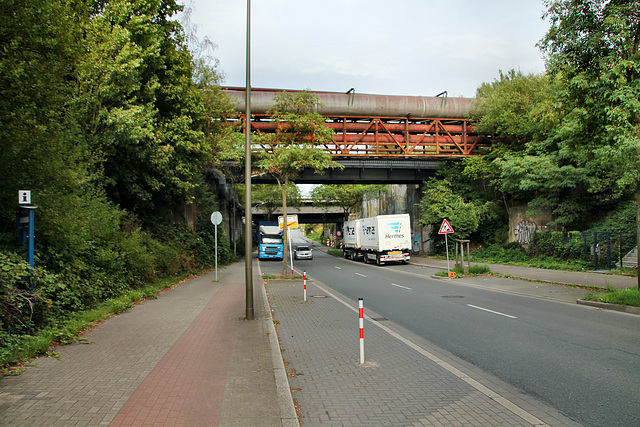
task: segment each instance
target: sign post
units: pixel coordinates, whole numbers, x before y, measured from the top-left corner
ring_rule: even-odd
[[[290,228],[298,228],[298,215],[287,215],[287,228],[286,226],[287,239],[289,242],[289,251],[291,268],[291,272],[292,276],[294,272],[293,258],[292,243],[290,237]],[[278,217],[279,228],[284,229],[284,219],[283,215]]]
[[[34,290],[33,274],[34,272],[34,232],[35,210],[37,207],[31,205],[31,190],[19,190],[18,195],[17,226],[22,232],[22,240],[27,242],[28,257],[28,261],[30,268],[31,279],[30,280],[30,291]]]
[[[217,227],[222,221],[222,214],[218,211],[214,211],[211,216],[211,221],[214,226],[215,234],[214,233],[215,247],[215,280],[218,281],[218,256],[217,231]]]
[[[445,236],[445,243],[447,258],[447,265],[448,277],[455,277],[455,273],[451,273],[450,270],[449,257],[448,246],[448,242],[447,235],[450,234],[455,233],[453,229],[447,220],[448,219],[444,219],[442,223],[439,231],[438,234],[444,234]]]

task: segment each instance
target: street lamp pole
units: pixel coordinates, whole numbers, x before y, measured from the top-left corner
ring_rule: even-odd
[[[251,96],[250,75],[250,21],[251,1],[247,0],[247,23],[246,46],[246,98],[245,135],[246,139],[245,144],[245,265],[246,301],[246,320],[254,320],[253,288],[252,263],[252,223],[251,200],[251,123],[250,100]]]

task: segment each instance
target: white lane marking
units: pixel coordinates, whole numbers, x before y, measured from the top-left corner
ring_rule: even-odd
[[[517,319],[517,317],[513,316],[507,314],[481,307],[470,304],[465,304],[469,307],[492,313],[498,315],[513,319]]]
[[[412,288],[397,284],[393,283],[391,283],[391,285],[396,287],[408,290],[411,290]]]
[[[335,268],[341,270],[341,267],[335,266]]]
[[[381,322],[372,321],[371,317],[365,313],[365,317],[371,324],[376,326],[406,345],[421,354],[483,394],[528,422],[535,426],[542,426],[546,425],[543,421],[539,419],[534,415],[502,395],[472,378],[467,374],[439,357],[418,345],[386,326]],[[319,283],[315,283],[315,285],[333,298],[352,311],[358,314],[358,308],[340,298]]]
[[[367,276],[363,274],[359,273],[354,273],[359,276],[364,277],[366,278]]]

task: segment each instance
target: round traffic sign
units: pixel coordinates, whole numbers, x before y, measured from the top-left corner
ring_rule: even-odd
[[[219,225],[222,221],[222,214],[218,211],[216,211],[212,213],[211,218],[211,222],[215,225]]]

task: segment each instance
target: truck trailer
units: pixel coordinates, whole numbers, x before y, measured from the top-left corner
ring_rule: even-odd
[[[375,263],[379,265],[392,261],[405,263],[409,261],[412,244],[411,235],[411,223],[409,214],[396,214],[392,215],[382,215],[346,222],[344,230],[343,253],[346,258],[357,259],[362,257],[365,263]]]
[[[358,231],[360,227],[360,219],[356,219],[358,220],[346,221],[344,225],[343,236],[343,254],[345,258],[356,260],[363,258],[364,253],[361,247],[360,240],[361,233]]]

